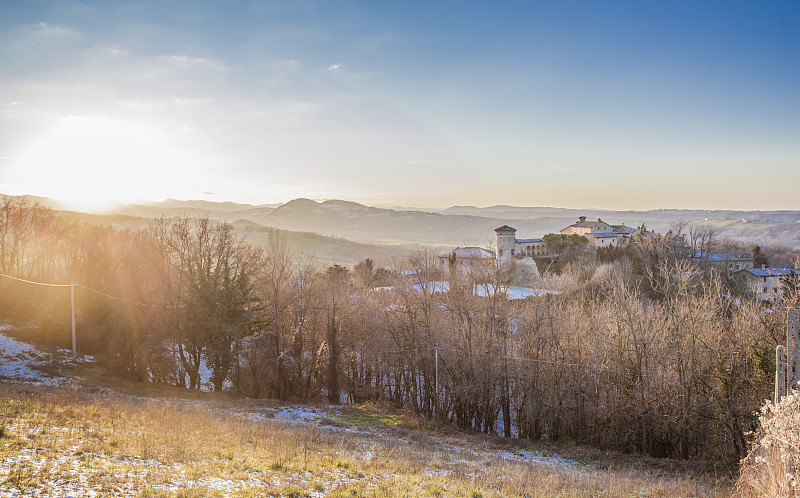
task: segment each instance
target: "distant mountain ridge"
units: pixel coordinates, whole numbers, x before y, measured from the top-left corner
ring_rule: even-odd
[[[714,226],[721,237],[737,239],[749,243],[781,243],[800,248],[800,211],[788,210],[760,211],[723,210],[659,209],[649,211],[531,207],[500,205],[485,207],[455,206],[442,210],[424,210],[416,208],[379,208],[345,200],[328,200],[321,202],[305,198],[298,198],[283,204],[254,205],[229,202],[167,200],[157,203],[120,205],[111,208],[104,214],[145,218],[187,216],[206,216],[219,221],[250,223],[255,225],[349,239],[361,243],[451,246],[477,246],[490,247],[494,241],[494,229],[507,223],[517,228],[519,237],[537,237],[550,232],[555,232],[575,222],[580,215],[590,219],[601,218],[609,223],[639,226],[644,223],[648,229],[665,232],[679,219],[692,225]]]
[[[725,210],[667,209],[645,210],[615,210],[542,207],[522,207],[502,205],[481,208],[472,206],[453,206],[438,213],[492,217],[504,216],[510,219],[524,219],[569,216],[575,217],[585,215],[589,218],[634,218],[664,221],[673,221],[679,219],[690,221],[698,220],[707,218],[711,219],[730,220],[744,219],[752,221],[797,222],[800,218],[800,211],[784,210],[761,211]]]
[[[321,202],[305,198],[299,198],[280,205],[255,205],[201,201],[166,201],[154,205],[121,207],[115,211],[120,214],[159,215],[169,216],[205,214],[223,221],[248,220],[259,225],[291,230],[306,231],[364,242],[398,244],[465,245],[490,246],[494,240],[494,227],[512,223],[520,237],[537,236],[558,231],[584,215],[591,219],[600,218],[612,223],[639,226],[643,223],[650,229],[663,232],[678,220],[693,224],[711,225],[717,228],[721,237],[728,237],[754,243],[779,242],[800,248],[800,211],[784,210],[764,211],[664,209],[646,211],[513,206],[499,205],[486,207],[456,206],[441,210],[423,210],[416,208],[380,208],[344,200],[328,200]]]

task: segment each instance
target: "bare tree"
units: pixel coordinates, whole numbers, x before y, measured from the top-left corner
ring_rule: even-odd
[[[288,291],[287,286],[292,278],[293,257],[288,247],[285,234],[277,230],[272,230],[269,235],[266,251],[266,256],[261,267],[261,285],[265,290],[271,313],[274,347],[273,347],[277,378],[276,379],[278,396],[283,399],[289,395],[288,378],[285,362],[288,358],[284,357],[286,346],[284,338],[283,321],[283,312],[288,305],[287,296]]]
[[[702,258],[707,257],[710,252],[714,249],[718,236],[718,229],[714,227],[706,225],[691,225],[688,230],[689,236],[690,257],[695,258]]]

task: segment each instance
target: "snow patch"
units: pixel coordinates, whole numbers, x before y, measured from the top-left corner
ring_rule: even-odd
[[[578,462],[561,457],[557,455],[545,455],[540,453],[532,452],[525,450],[516,450],[512,451],[506,450],[490,451],[488,454],[508,460],[522,461],[533,464],[549,465],[555,467],[569,469],[573,469],[579,465]]]
[[[60,385],[67,382],[66,378],[45,373],[33,367],[50,363],[55,359],[66,363],[71,361],[71,352],[61,349],[56,350],[54,354],[42,351],[32,345],[0,333],[0,378],[5,378],[23,381],[40,383],[48,385]],[[14,327],[3,323],[0,327],[0,331],[11,331]],[[85,361],[92,361],[91,357],[86,356],[79,359]]]
[[[523,299],[529,297],[541,297],[547,295],[557,295],[562,292],[556,290],[521,287],[517,286],[497,289],[492,285],[476,285],[474,291],[474,295],[482,297],[490,296],[498,292],[504,292],[509,300]],[[432,281],[412,286],[416,290],[424,289],[426,292],[443,294],[449,292],[449,283],[445,281]]]

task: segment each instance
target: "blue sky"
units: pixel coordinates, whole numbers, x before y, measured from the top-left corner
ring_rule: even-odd
[[[0,193],[47,195],[88,205],[110,200],[185,198],[261,203],[286,201],[296,197],[341,198],[372,204],[429,206],[510,204],[629,209],[685,208],[800,209],[800,2],[467,2],[266,2],[10,2],[0,4]]]

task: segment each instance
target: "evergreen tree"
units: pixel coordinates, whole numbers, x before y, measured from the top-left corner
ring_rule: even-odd
[[[759,245],[755,245],[751,250],[754,261],[754,268],[761,268],[762,266],[769,267],[769,263],[767,257]]]

